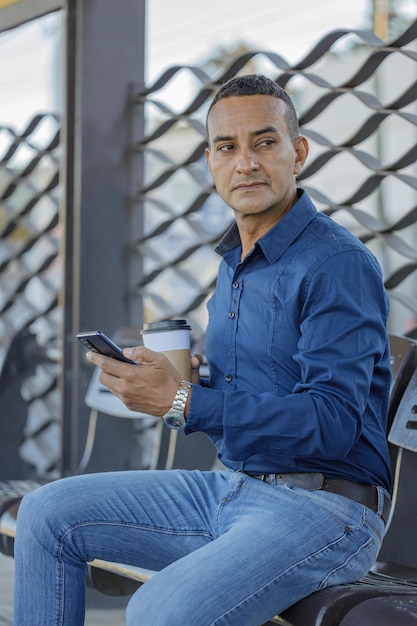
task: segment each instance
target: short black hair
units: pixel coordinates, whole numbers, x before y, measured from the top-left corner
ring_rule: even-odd
[[[294,140],[299,134],[299,124],[297,114],[293,103],[288,93],[275,82],[263,75],[257,75],[254,74],[235,77],[223,84],[215,95],[210,105],[207,115],[207,119],[210,112],[214,105],[220,100],[228,97],[235,96],[265,95],[276,97],[284,101],[286,108],[285,118],[291,139]]]

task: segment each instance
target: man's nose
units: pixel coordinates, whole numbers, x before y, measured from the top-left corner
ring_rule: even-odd
[[[236,167],[237,171],[244,173],[250,172],[259,169],[259,164],[256,155],[253,151],[247,150],[240,152]]]

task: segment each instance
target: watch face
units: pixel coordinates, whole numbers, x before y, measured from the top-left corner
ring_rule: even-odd
[[[163,418],[167,426],[174,429],[179,429],[183,428],[185,424],[185,420],[183,414],[178,411],[172,410]]]

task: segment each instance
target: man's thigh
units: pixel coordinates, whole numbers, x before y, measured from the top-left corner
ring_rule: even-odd
[[[332,494],[314,495],[305,492],[266,484],[238,473],[231,478],[227,491],[218,509],[214,540],[169,566],[138,590],[129,604],[127,624],[149,626],[176,626],[185,623],[189,626],[226,625],[260,625],[307,595],[326,585],[357,579],[369,569],[375,559],[379,544],[379,534],[365,524],[363,507]]]
[[[39,533],[43,535],[48,528],[52,534],[41,541],[51,542],[51,549],[55,554],[57,542],[62,543],[62,551],[82,561],[89,561],[96,558],[127,563],[151,569],[159,569],[212,540],[213,536],[217,502],[221,500],[227,479],[219,472],[178,471],[144,471],[98,473],[68,478],[57,481],[30,494],[23,507],[22,520],[39,520]],[[41,523],[47,518],[48,525]]]

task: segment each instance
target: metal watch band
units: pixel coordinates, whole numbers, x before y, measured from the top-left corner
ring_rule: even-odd
[[[192,385],[187,381],[182,381],[180,384],[172,404],[172,409],[179,411],[183,413],[185,409],[190,389]]]
[[[185,420],[184,413],[188,397],[192,384],[187,381],[182,381],[179,386],[172,404],[171,408],[163,418],[167,426],[171,428],[178,429],[183,428],[185,424]]]

